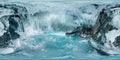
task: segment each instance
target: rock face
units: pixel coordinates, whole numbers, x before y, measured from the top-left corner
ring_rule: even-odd
[[[0,48],[3,48],[8,46],[11,40],[14,40],[20,37],[20,36],[16,31],[19,29],[23,30],[21,31],[24,32],[23,21],[27,20],[27,9],[24,7],[14,4],[0,4],[0,12],[1,10],[0,19],[0,23],[1,21],[4,26],[4,31],[6,32],[2,33],[4,34],[0,36]]]
[[[105,9],[103,9],[100,13],[95,24],[92,29],[92,36],[95,41],[103,45],[105,42],[102,42],[106,40],[105,37],[105,33],[109,31],[110,30],[106,27],[109,27],[109,23],[111,22],[111,17],[109,17],[105,11]]]

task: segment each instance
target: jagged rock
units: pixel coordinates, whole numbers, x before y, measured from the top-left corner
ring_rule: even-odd
[[[22,28],[20,29],[24,32],[23,22],[26,20],[27,20],[27,9],[25,7],[14,4],[0,4],[0,8],[2,9],[3,8],[8,10],[12,10],[9,12],[11,14],[7,14],[0,17],[0,20],[5,22],[2,22],[6,31],[1,37],[0,35],[0,46],[1,48],[6,47],[8,46],[11,40],[14,40],[20,37],[20,35],[16,32],[18,28]],[[6,22],[8,22],[9,25],[6,25]],[[5,19],[6,21],[4,21]]]
[[[110,15],[108,15],[112,13],[111,12],[108,14],[107,15],[106,9],[102,9],[102,10],[99,15],[97,19],[95,24],[91,27],[85,27],[85,26],[84,24],[81,28],[81,26],[76,28],[76,29],[69,33],[66,33],[66,35],[77,35],[77,34],[81,35],[82,34],[91,35],[92,38],[94,42],[95,42],[102,47],[104,46],[104,43],[106,43],[106,38],[105,34],[110,31],[116,29],[116,30],[119,28],[117,28],[110,24],[110,23],[112,19]],[[110,55],[108,53],[103,51],[101,48],[97,47],[98,48],[94,47],[98,52],[105,55]],[[114,43],[115,46],[120,46],[120,37],[119,35],[116,39],[116,41]]]
[[[85,25],[81,26],[83,27],[79,26],[76,28],[71,32],[67,32],[66,35],[79,35],[83,37],[83,36],[86,37],[91,34],[92,30],[92,28]]]

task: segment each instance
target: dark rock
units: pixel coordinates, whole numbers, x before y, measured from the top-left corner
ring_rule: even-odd
[[[81,35],[79,36],[83,35],[87,35],[86,36],[91,34],[92,30],[92,28],[85,25],[81,26],[83,27],[79,26],[76,28],[71,32],[67,32],[66,35]]]
[[[14,4],[2,4],[4,5],[0,4],[0,8],[10,9],[14,11],[14,14],[12,15],[7,15],[8,20],[7,21],[9,22],[9,26],[6,30],[6,32],[1,36],[0,37],[0,48],[2,48],[6,47],[10,44],[11,40],[14,40],[20,37],[20,35],[16,32],[19,27],[23,27],[20,29],[24,32],[23,22],[26,20],[27,20],[27,9],[25,7]],[[5,23],[3,23],[4,27],[6,27]],[[0,19],[3,18],[7,18],[5,17],[1,17]]]
[[[105,33],[107,33],[109,31],[116,29],[116,30],[119,29],[115,27],[110,24],[110,23],[112,19],[110,16],[110,15],[107,14],[106,9],[102,9],[102,10],[99,15],[96,21],[95,25],[91,26],[93,27],[87,27],[86,25],[80,26],[82,27],[78,27],[71,32],[70,33],[66,33],[66,35],[75,35],[79,34],[80,36],[80,34],[91,35],[91,36],[94,41],[95,42],[100,45],[103,46],[104,46],[105,41],[106,43],[106,38]],[[99,54],[108,56],[109,54],[106,52],[105,52],[102,50],[94,47],[94,48]],[[119,35],[116,39],[116,41],[114,43],[115,46],[120,46],[120,37]]]
[[[115,47],[120,47],[120,36],[117,36],[115,39],[115,41],[113,43]]]
[[[110,54],[102,50],[95,48],[94,48],[97,52],[98,53],[103,56],[109,56]]]

